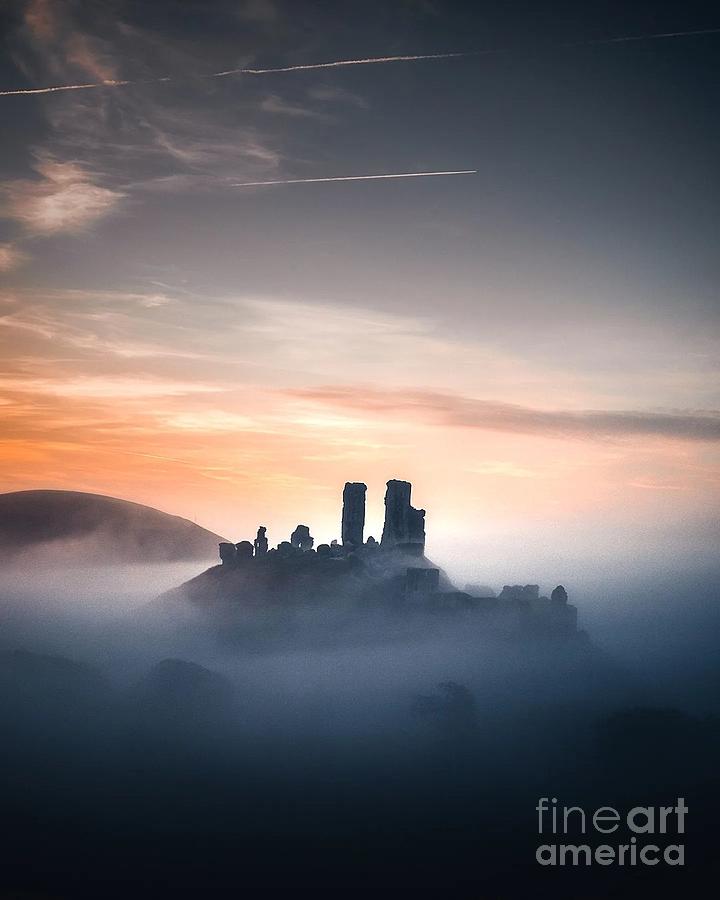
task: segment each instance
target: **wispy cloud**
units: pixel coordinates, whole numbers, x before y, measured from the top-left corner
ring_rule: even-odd
[[[291,102],[275,94],[271,94],[264,98],[260,104],[260,109],[264,112],[272,114],[286,116],[292,118],[302,118],[321,119],[326,118],[325,114],[307,106]]]
[[[196,173],[200,171],[211,174],[215,181],[244,166],[250,171],[265,172],[276,172],[282,158],[277,150],[270,146],[258,129],[249,124],[229,125],[215,115],[196,109],[189,113],[181,109],[158,108],[154,107],[141,114],[141,123],[145,142],[136,144],[136,153],[146,154],[158,151],[169,159]]]
[[[171,320],[164,327],[163,340],[151,338],[148,332],[153,320],[161,310],[176,301],[167,293],[150,291],[146,293],[79,290],[53,290],[28,296],[24,291],[13,295],[0,295],[4,308],[0,318],[0,338],[5,332],[10,342],[23,335],[26,341],[48,341],[57,354],[82,351],[84,356],[125,359],[201,359],[206,358],[193,346],[182,347],[173,342],[178,330]],[[37,350],[49,357],[49,350]]]
[[[166,427],[198,433],[212,433],[227,432],[232,433],[259,429],[255,420],[248,416],[233,412],[217,409],[208,409],[190,412],[181,412],[165,417],[160,423]]]
[[[645,479],[647,480],[636,480],[628,482],[628,486],[642,490],[661,491],[682,491],[686,488],[682,485],[671,483],[663,483]]]
[[[38,40],[47,43],[55,39],[59,29],[58,10],[57,3],[53,3],[53,0],[30,0],[25,7],[24,18],[24,23],[33,36]]]
[[[30,41],[41,50],[44,64],[47,68],[60,74],[66,71],[80,72],[97,80],[109,83],[117,78],[116,66],[108,47],[103,40],[82,30],[76,22],[74,5],[53,0],[28,0],[24,12],[24,26]]]
[[[0,377],[0,390],[12,393],[44,394],[69,399],[111,399],[140,400],[159,397],[175,397],[196,394],[210,394],[223,392],[224,388],[220,386],[153,377],[105,376],[78,376],[66,378],[46,378]]]
[[[0,243],[0,272],[8,272],[22,264],[27,260],[27,254],[25,253],[13,243]]]
[[[241,20],[254,22],[267,23],[275,22],[279,17],[279,12],[276,3],[272,0],[244,0],[236,6],[235,13]]]
[[[308,97],[313,100],[323,103],[332,104],[345,104],[363,109],[369,108],[369,103],[365,98],[357,94],[335,85],[319,85],[308,90]]]
[[[476,464],[467,468],[466,471],[472,474],[491,477],[533,478],[537,476],[537,472],[532,469],[520,466],[512,462],[499,460],[500,461],[488,461]]]
[[[11,180],[2,186],[3,205],[2,212],[5,217],[19,222],[29,231],[35,234],[44,235],[65,231],[78,231],[115,211],[125,196],[123,192],[104,187],[97,183],[93,174],[74,162],[64,162],[52,159],[39,159],[34,166],[40,178]]]
[[[315,402],[322,406],[391,415],[404,414],[446,425],[522,434],[540,435],[553,438],[622,438],[652,436],[694,441],[720,442],[720,411],[684,411],[662,412],[635,410],[575,410],[543,409],[476,399],[460,395],[417,390],[413,391],[381,391],[357,386],[350,388],[331,387],[286,390],[287,395]]]
[[[102,59],[93,45],[93,39],[83,33],[75,32],[67,37],[65,44],[66,59],[69,64],[93,76],[106,82],[110,82],[115,79],[115,66],[110,62]]]

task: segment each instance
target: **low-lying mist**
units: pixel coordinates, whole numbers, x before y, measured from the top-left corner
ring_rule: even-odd
[[[392,880],[440,830],[457,835],[457,846],[433,849],[437,870],[425,859],[431,879],[447,864],[447,852],[462,869],[483,856],[487,879],[504,879],[514,866],[508,835],[520,828],[529,842],[537,796],[608,802],[625,797],[644,802],[705,791],[718,745],[717,577],[712,571],[565,583],[588,638],[540,639],[488,632],[473,611],[441,614],[368,611],[313,607],[291,610],[252,610],[230,622],[180,603],[156,598],[200,570],[191,564],[51,570],[5,570],[0,579],[0,713],[5,737],[0,755],[9,807],[15,822],[9,883],[23,884],[23,866],[42,843],[36,875],[40,889],[59,878],[78,896],[88,887],[68,863],[69,848],[89,826],[96,867],[110,867],[126,891],[140,871],[146,886],[168,878],[177,894],[182,884],[205,883],[209,864],[221,880],[231,877],[238,843],[249,849],[241,864],[254,871],[282,852],[286,874],[317,865],[320,853],[330,868],[361,864]],[[133,846],[134,867],[123,872],[115,835],[123,833]],[[683,753],[684,767],[662,766],[664,752]]]

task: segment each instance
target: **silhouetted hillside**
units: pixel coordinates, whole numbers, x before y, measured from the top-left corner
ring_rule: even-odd
[[[216,556],[219,536],[185,519],[139,504],[96,494],[55,490],[36,490],[0,494],[0,559],[4,561],[22,560],[74,564],[95,563],[168,562],[192,559],[208,559]]]

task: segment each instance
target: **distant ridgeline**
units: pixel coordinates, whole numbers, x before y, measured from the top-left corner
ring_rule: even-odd
[[[538,585],[506,585],[498,596],[483,588],[467,585],[465,591],[456,590],[445,573],[425,557],[425,510],[411,506],[411,483],[394,479],[387,482],[384,525],[380,543],[371,536],[364,540],[366,484],[346,482],[343,492],[341,540],[315,546],[308,525],[298,524],[288,540],[271,549],[265,526],[259,526],[255,540],[218,544],[221,563],[165,595],[164,599],[181,599],[212,612],[283,609],[301,606],[331,605],[336,611],[363,608],[456,613],[462,611],[481,613],[507,633],[527,632],[546,636],[572,636],[577,634],[577,608],[568,604],[566,588],[557,586],[549,598],[540,596]]]

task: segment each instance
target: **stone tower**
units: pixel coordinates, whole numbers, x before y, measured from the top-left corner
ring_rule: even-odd
[[[410,503],[411,491],[411,484],[405,481],[391,480],[387,482],[385,500],[385,517],[381,543],[383,547],[390,549],[403,545],[413,544],[423,547],[425,539],[424,524],[425,510],[419,510],[412,507]]]
[[[355,548],[363,545],[364,539],[365,507],[367,486],[363,483],[353,483],[347,482],[344,487],[341,532],[342,545],[352,544]]]

